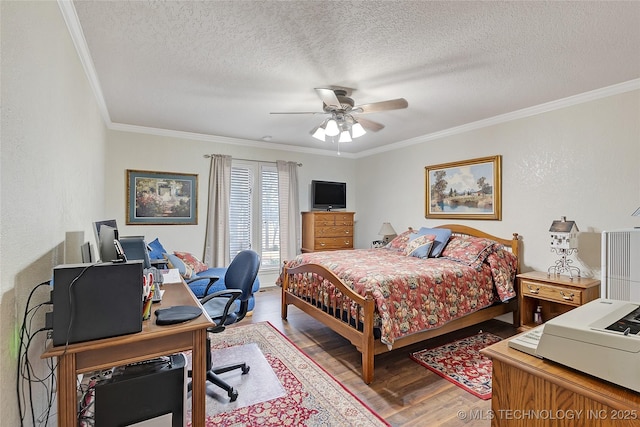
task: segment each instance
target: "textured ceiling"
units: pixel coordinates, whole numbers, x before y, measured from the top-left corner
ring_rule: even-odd
[[[273,115],[269,112],[322,111],[322,103],[313,88],[335,86],[351,88],[356,105],[403,97],[410,103],[407,109],[367,114],[366,118],[386,125],[384,129],[339,146],[343,153],[362,153],[525,108],[640,78],[640,2],[591,2],[335,1],[99,1],[73,1],[88,51],[87,60],[92,63],[111,126],[129,125],[223,137],[226,142],[257,141],[256,145],[280,147],[284,145],[336,151],[335,144],[318,142],[309,132],[323,120],[323,115]]]

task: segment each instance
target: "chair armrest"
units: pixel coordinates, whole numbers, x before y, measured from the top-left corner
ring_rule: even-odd
[[[236,300],[242,296],[242,290],[236,289],[225,289],[213,293],[208,295],[201,299],[200,298],[200,303],[204,306],[207,302],[218,297],[225,297],[227,300],[222,314],[220,323],[217,327],[224,327],[230,310]]]
[[[207,296],[207,294],[212,285],[219,280],[219,276],[200,276],[198,277],[194,277],[188,280],[186,280],[186,283],[189,284],[199,280],[209,280],[208,284],[207,284],[203,294],[203,296]]]
[[[210,300],[217,297],[224,296],[231,299],[231,303],[242,295],[242,290],[238,289],[224,289],[219,291],[214,292],[200,299],[200,304],[204,304]]]

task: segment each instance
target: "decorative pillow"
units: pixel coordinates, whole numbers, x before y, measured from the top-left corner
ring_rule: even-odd
[[[180,252],[174,251],[174,255],[175,255],[179,258],[197,274],[208,269],[208,266],[202,262],[196,257],[193,254],[185,252]]]
[[[404,252],[411,236],[416,233],[414,229],[410,228],[409,229],[397,236],[388,243],[385,248],[393,250],[400,252]]]
[[[440,228],[431,228],[423,227],[419,229],[419,234],[424,235],[435,235],[435,238],[433,246],[429,255],[429,257],[439,257],[447,244],[450,238],[452,233],[450,229]]]
[[[192,268],[186,265],[181,259],[174,255],[166,253],[164,253],[163,256],[167,261],[168,267],[172,269],[178,269],[179,274],[186,280],[191,279],[194,275]]]
[[[404,252],[405,256],[412,256],[425,259],[427,258],[432,246],[435,239],[435,235],[421,235],[417,236],[412,236]]]
[[[149,251],[149,255],[151,259],[164,259],[163,254],[167,252],[163,246],[158,239],[159,238],[157,238],[147,245]]]
[[[458,235],[451,237],[441,255],[444,258],[470,265],[476,262],[483,262],[488,255],[492,252],[492,247],[496,242],[488,239],[464,235]]]

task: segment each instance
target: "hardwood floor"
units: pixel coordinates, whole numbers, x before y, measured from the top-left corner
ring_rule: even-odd
[[[514,335],[516,331],[511,324],[494,320],[421,343],[376,356],[374,381],[368,386],[360,378],[361,361],[359,352],[346,340],[295,307],[289,305],[288,320],[283,322],[280,315],[280,287],[271,287],[260,290],[256,295],[256,304],[253,313],[243,321],[259,322],[268,321],[282,332],[301,349],[318,363],[367,405],[393,426],[473,426],[490,427],[490,400],[484,401],[463,390],[408,358],[409,353],[429,347],[434,347],[476,333],[480,330],[488,331],[504,338]],[[461,410],[465,417],[457,416]]]

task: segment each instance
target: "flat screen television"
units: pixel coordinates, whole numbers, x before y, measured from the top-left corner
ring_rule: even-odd
[[[312,208],[316,210],[323,210],[342,209],[346,208],[346,183],[342,182],[321,181],[313,180],[311,184]]]

